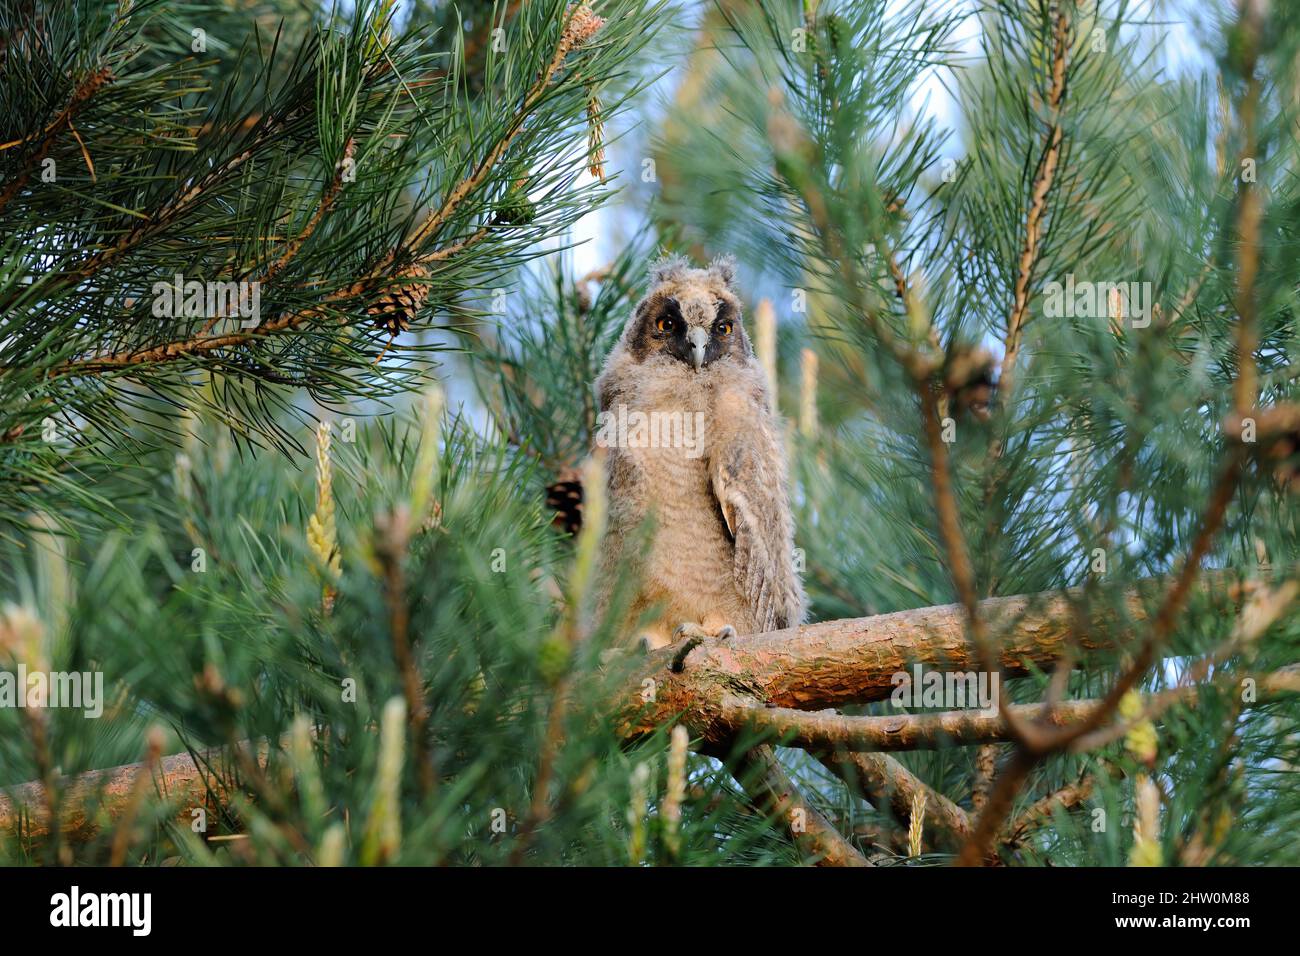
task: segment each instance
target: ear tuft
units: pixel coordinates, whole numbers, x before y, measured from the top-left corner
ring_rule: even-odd
[[[682,278],[690,266],[687,259],[679,255],[667,255],[654,262],[651,266],[650,273],[652,285],[656,285]]]
[[[709,266],[708,272],[729,289],[733,287],[736,273],[736,260],[733,255],[727,254],[716,257]]]

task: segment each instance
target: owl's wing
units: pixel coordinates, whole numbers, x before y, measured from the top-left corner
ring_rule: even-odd
[[[761,633],[799,624],[802,613],[802,590],[794,570],[792,525],[786,494],[784,470],[773,429],[764,421],[757,427],[742,433],[711,456],[712,488],[724,521],[734,543],[733,569],[736,583],[750,605]],[[758,413],[767,416],[766,407]]]

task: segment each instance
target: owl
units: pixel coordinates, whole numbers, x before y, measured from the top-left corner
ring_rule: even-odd
[[[605,600],[620,572],[631,572],[636,586],[622,633],[652,649],[680,638],[724,639],[737,633],[760,633],[801,623],[805,596],[794,562],[793,532],[779,422],[769,403],[768,382],[742,325],[740,302],[734,288],[734,261],[723,257],[702,270],[675,256],[653,266],[649,292],[635,309],[596,382],[599,407],[597,445],[605,447],[608,512],[600,562]]]

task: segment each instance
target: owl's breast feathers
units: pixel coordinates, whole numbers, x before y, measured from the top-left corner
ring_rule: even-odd
[[[653,519],[654,543],[639,560],[641,588],[636,604],[647,607],[657,603],[684,620],[701,620],[713,614],[723,615],[742,632],[760,632],[798,624],[803,614],[803,591],[793,562],[793,529],[785,483],[785,467],[775,419],[768,407],[762,369],[755,363],[724,363],[702,375],[676,363],[638,362],[616,347],[598,383],[601,410],[607,422],[642,412],[649,421],[680,423],[688,430],[687,441],[646,446],[625,433],[607,447],[610,510],[606,549],[619,549],[648,516]]]

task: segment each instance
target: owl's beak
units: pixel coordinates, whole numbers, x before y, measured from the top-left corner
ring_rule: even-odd
[[[704,328],[696,327],[689,330],[686,337],[691,347],[691,358],[694,368],[698,370],[703,366],[708,338],[708,333]]]

